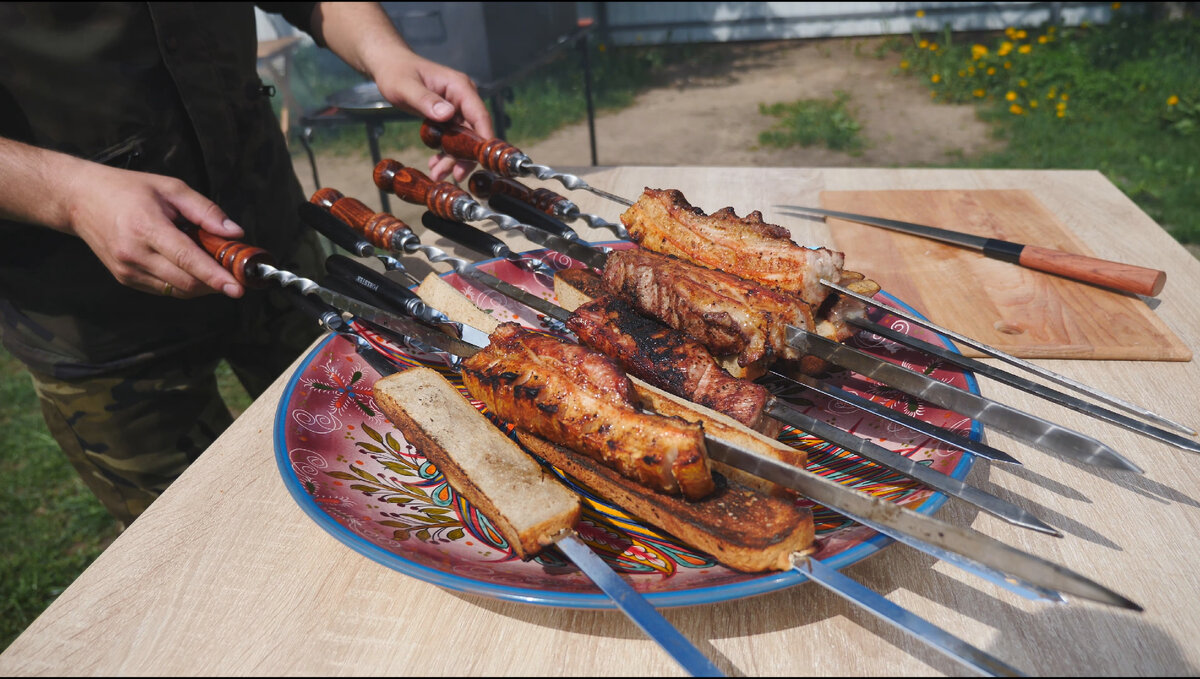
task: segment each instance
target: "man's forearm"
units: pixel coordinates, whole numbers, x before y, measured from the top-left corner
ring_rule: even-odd
[[[329,48],[351,67],[372,78],[377,76],[379,65],[383,60],[405,59],[416,56],[404,41],[379,3],[341,2],[320,2],[314,7],[311,25],[311,29]]]
[[[0,217],[36,224],[65,232],[71,232],[68,203],[64,197],[65,187],[80,163],[88,162],[65,154],[36,147],[0,137]]]

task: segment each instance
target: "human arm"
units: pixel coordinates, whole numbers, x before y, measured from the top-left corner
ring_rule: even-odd
[[[170,290],[174,297],[189,298],[220,291],[231,297],[241,297],[243,289],[230,274],[174,224],[181,218],[223,238],[240,238],[244,233],[217,205],[176,178],[119,169],[0,137],[0,217],[30,223],[82,238],[121,284],[155,294]]]
[[[349,65],[374,80],[384,98],[397,107],[441,123],[459,117],[461,122],[485,138],[494,136],[491,118],[473,83],[464,73],[422,58],[409,48],[378,3],[321,2],[313,8],[310,29],[317,40],[323,43]],[[455,179],[462,181],[475,164],[469,161],[458,161],[444,154],[439,154],[430,159],[430,176],[438,181],[452,172]]]

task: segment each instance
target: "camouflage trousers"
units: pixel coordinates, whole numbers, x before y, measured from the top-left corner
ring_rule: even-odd
[[[232,414],[219,393],[215,370],[224,359],[251,396],[256,398],[320,335],[321,329],[313,319],[294,310],[285,292],[275,289],[248,293],[239,303],[239,318],[228,334],[231,340],[218,347],[206,346],[168,356],[157,356],[98,377],[64,380],[30,368],[47,426],[78,474],[111,514],[128,526],[232,424]],[[296,273],[320,271],[325,252],[319,240],[314,238],[294,257]],[[270,451],[246,451],[266,455]]]

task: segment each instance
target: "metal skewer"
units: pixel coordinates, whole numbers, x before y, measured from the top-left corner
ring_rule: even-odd
[[[429,147],[460,159],[474,160],[486,169],[503,176],[534,176],[542,180],[556,179],[567,188],[573,190],[582,189],[626,206],[633,205],[632,201],[593,187],[576,175],[559,172],[547,166],[533,163],[528,156],[515,147],[500,139],[486,140],[463,127],[436,123],[426,120],[420,130],[421,139]]]

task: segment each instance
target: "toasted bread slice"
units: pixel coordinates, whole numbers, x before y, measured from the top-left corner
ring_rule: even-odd
[[[500,322],[491,315],[482,310],[437,273],[430,272],[416,289],[417,295],[429,306],[446,314],[450,319],[473,327],[489,334],[493,333]]]
[[[522,559],[530,559],[566,531],[572,531],[580,516],[580,500],[496,427],[435,370],[417,367],[381,379],[374,384],[374,396],[377,404],[404,435],[407,440],[438,467],[453,488],[486,516]]]
[[[717,489],[702,500],[691,501],[657,492],[632,482],[596,461],[518,429],[518,439],[535,454],[595,491],[604,498],[644,521],[672,535],[687,544],[711,555],[724,565],[740,571],[755,572],[790,569],[793,554],[811,551],[814,538],[814,526],[811,511],[797,506],[789,500],[766,495],[714,473]]]

